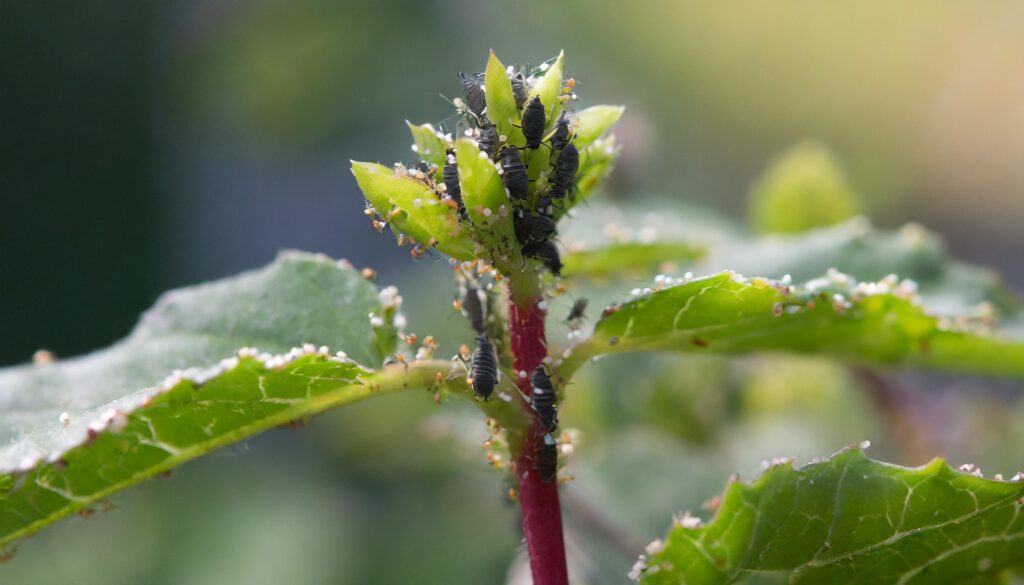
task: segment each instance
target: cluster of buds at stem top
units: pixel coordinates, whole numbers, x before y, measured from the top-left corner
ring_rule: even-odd
[[[504,66],[492,52],[483,73],[457,74],[462,96],[451,100],[456,114],[437,126],[409,124],[418,161],[386,167],[378,164],[353,162],[352,170],[367,200],[367,211],[379,231],[388,225],[401,243],[412,243],[414,257],[436,250],[459,260],[487,259],[501,272],[508,274],[544,268],[560,276],[561,262],[556,241],[558,220],[577,204],[586,199],[610,171],[617,151],[613,136],[604,136],[624,111],[620,107],[597,106],[574,112],[576,81],[565,74],[563,55],[535,67]]]

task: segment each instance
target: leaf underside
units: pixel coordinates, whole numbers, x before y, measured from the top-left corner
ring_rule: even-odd
[[[714,519],[708,525],[695,527],[692,519],[679,519],[664,542],[651,543],[639,582],[652,585],[686,583],[727,584],[757,571],[791,571],[790,580],[795,583],[958,583],[1024,564],[1024,482],[994,481],[955,471],[939,459],[915,470],[868,460],[860,448],[849,448],[826,460],[795,469],[790,462],[774,465],[752,483],[732,482],[727,486]]]

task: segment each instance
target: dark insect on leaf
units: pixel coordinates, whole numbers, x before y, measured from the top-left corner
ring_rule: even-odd
[[[552,186],[549,195],[552,199],[562,199],[573,187],[575,178],[579,165],[579,153],[574,144],[569,143],[562,149],[555,166],[552,182]]]
[[[448,152],[446,159],[446,163],[443,169],[443,181],[446,188],[446,193],[457,203],[459,215],[463,218],[467,217],[467,213],[464,204],[461,192],[461,187],[459,173],[454,153]]]
[[[458,76],[463,89],[466,104],[471,113],[478,117],[482,115],[486,107],[486,99],[484,91],[475,76],[468,76],[460,72]]]
[[[526,147],[530,149],[538,148],[542,140],[546,121],[545,109],[538,95],[534,96],[527,105],[522,116],[522,128],[523,134],[526,140]]]
[[[521,111],[528,98],[528,89],[524,77],[522,73],[517,73],[516,75],[510,76],[510,80],[517,109]]]
[[[528,191],[529,181],[526,168],[522,161],[517,148],[513,145],[510,145],[501,152],[502,162],[502,180],[512,199],[521,201],[526,200]]]
[[[485,336],[479,334],[476,338],[477,346],[472,355],[471,376],[473,388],[475,395],[486,401],[492,393],[498,381],[498,375],[497,362],[493,346]]]
[[[542,481],[549,484],[555,482],[557,478],[558,459],[558,447],[556,442],[552,435],[549,433],[544,436],[542,445],[538,453],[538,468]]]
[[[551,146],[556,150],[561,150],[569,143],[570,137],[570,133],[569,122],[563,111],[556,123],[555,128],[550,138]]]
[[[555,402],[555,393],[551,380],[542,366],[538,366],[534,371],[531,378],[532,386],[532,405],[543,428],[549,433],[553,433],[557,428],[557,408]]]
[[[532,214],[522,209],[517,209],[514,218],[514,227],[517,238],[520,244],[527,244],[531,242],[549,240],[554,234],[556,230],[556,225],[553,219],[544,215],[538,214]]]
[[[499,140],[497,128],[486,116],[480,116],[480,136],[478,140],[478,145],[479,149],[487,154],[489,158],[493,160],[497,151]]]
[[[556,276],[561,276],[562,263],[560,257],[557,247],[550,241],[542,241],[540,242],[532,242],[523,246],[522,250],[522,254],[526,257],[540,260]]]
[[[475,332],[479,335],[484,335],[485,329],[485,314],[480,290],[474,287],[469,287],[464,292],[461,306],[464,316],[466,316]]]

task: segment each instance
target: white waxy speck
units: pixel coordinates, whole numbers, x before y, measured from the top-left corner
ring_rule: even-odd
[[[381,327],[384,325],[384,321],[382,317],[374,315],[370,316],[370,322],[372,327]]]
[[[518,373],[518,375],[520,379],[526,379],[527,375],[528,375],[526,371],[524,370],[520,370]]]
[[[865,440],[861,442],[860,441],[859,447],[863,450],[868,449],[871,445],[871,444],[870,440]]]
[[[460,109],[464,107],[464,102],[461,98],[455,97],[452,101],[455,107]]]
[[[303,353],[308,354],[316,353],[316,347],[311,343],[304,343],[301,349]]]
[[[974,464],[970,463],[966,463],[961,465],[957,468],[961,471],[966,472],[970,472],[975,468]]]
[[[994,480],[999,481],[1004,481],[1003,475],[998,473],[993,476],[993,478]]]
[[[542,63],[539,67],[539,68],[542,72],[546,72],[550,67],[550,63]]]
[[[71,422],[71,418],[68,412],[62,412],[59,418],[59,422],[65,427],[69,426]]]
[[[790,274],[785,274],[779,282],[783,285],[787,285],[791,284],[792,280],[792,278]]]
[[[638,239],[640,243],[646,244],[650,244],[656,241],[657,237],[657,230],[652,227],[647,226],[641,229],[638,234]]]
[[[412,144],[414,145],[411,145],[411,150],[414,152],[418,153],[419,151],[418,147],[416,144]]]
[[[1024,472],[1018,472],[1009,480],[1012,482],[1018,482],[1024,480]]]
[[[499,135],[499,141],[504,143],[505,142],[507,141],[507,136],[503,134]]]
[[[976,477],[983,478],[984,476],[980,468],[981,467],[979,467],[974,469],[974,471],[970,474]]]
[[[395,328],[400,329],[404,329],[407,325],[407,318],[401,313],[396,313],[393,320],[393,324]]]
[[[486,217],[491,217],[493,214],[492,210],[488,208],[484,208],[483,211],[483,215]]]
[[[413,207],[417,209],[422,207],[422,199],[418,198],[415,198],[413,202]]]
[[[538,309],[543,310],[547,310],[548,306],[548,304],[546,301],[542,300],[537,303],[537,305]]]
[[[688,271],[683,275],[683,279],[686,281],[692,280],[694,276],[693,272]]]
[[[552,358],[550,356],[546,356],[542,361],[543,364],[550,366],[553,362]]]
[[[339,351],[337,352],[336,352],[335,356],[340,359],[345,359],[348,357],[345,351]]]
[[[464,135],[467,137],[472,137],[473,135],[473,130],[471,129],[467,129],[464,131]]]
[[[640,295],[642,291],[638,288],[635,288],[630,291],[631,296],[638,296]]]
[[[656,554],[660,552],[664,549],[664,542],[660,539],[656,539],[645,547],[647,554],[652,555]]]

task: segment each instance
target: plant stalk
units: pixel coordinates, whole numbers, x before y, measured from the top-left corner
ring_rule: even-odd
[[[527,546],[534,585],[569,585],[558,486],[557,482],[544,484],[536,467],[537,456],[545,433],[534,414],[529,430],[525,433],[522,448],[515,460],[515,469],[519,482],[519,498],[522,514],[522,524]],[[547,355],[545,328],[545,311],[540,303],[544,298],[538,294],[518,298],[512,293],[509,302],[509,335],[515,370],[528,372],[526,377],[517,376],[516,384],[527,397],[531,394],[530,375]]]

